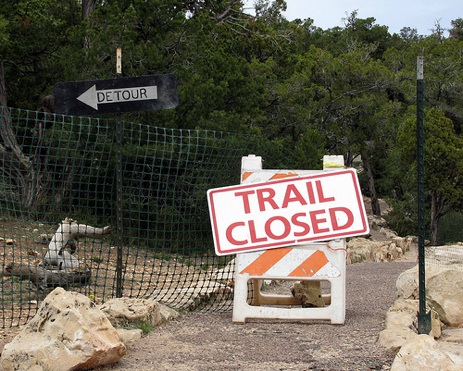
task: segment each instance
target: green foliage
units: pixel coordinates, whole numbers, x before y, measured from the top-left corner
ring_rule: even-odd
[[[5,76],[8,86],[9,104],[15,106],[26,106],[30,108],[36,108],[43,94],[50,91],[50,86],[56,82],[56,77],[62,76],[58,56],[60,48],[69,43],[68,36],[79,23],[79,9],[76,0],[65,0],[58,2],[50,0],[23,0],[15,2],[9,2],[0,8],[0,26],[5,32],[0,31],[0,40],[5,33],[9,42],[2,45],[2,58],[5,68]]]
[[[449,210],[460,207],[462,195],[455,190],[455,175],[459,170],[459,138],[463,124],[463,73],[461,18],[454,20],[448,39],[441,34],[424,37],[408,26],[398,35],[391,35],[386,26],[377,24],[374,17],[359,18],[356,10],[345,17],[344,26],[325,30],[315,27],[312,19],[289,21],[284,18],[285,1],[256,1],[256,16],[251,16],[243,11],[243,2],[238,0],[200,1],[161,0],[99,1],[93,11],[83,17],[80,1],[22,0],[3,4],[0,10],[0,52],[9,106],[36,109],[45,95],[51,94],[55,82],[109,78],[115,76],[115,47],[122,47],[122,68],[124,77],[171,73],[178,77],[180,105],[174,110],[126,114],[125,120],[144,125],[202,132],[198,140],[208,142],[207,130],[240,133],[225,144],[225,152],[230,150],[231,142],[243,152],[250,151],[246,136],[262,136],[261,144],[252,139],[253,147],[269,154],[275,164],[306,168],[318,168],[323,154],[343,154],[348,164],[360,154],[363,165],[372,169],[362,174],[364,192],[403,201],[413,188],[413,143],[396,142],[403,123],[413,119],[416,94],[416,57],[423,54],[425,61],[426,101],[429,107],[437,107],[450,122],[431,115],[436,127],[428,148],[435,156],[428,159],[432,175],[427,178],[427,186],[452,195],[452,203],[447,203]],[[104,177],[114,176],[114,163],[104,155],[112,150],[113,138],[96,137],[88,128],[87,140],[100,155],[90,161],[85,145],[69,148],[62,143],[76,141],[77,130],[54,126],[53,133],[49,130],[40,145],[31,137],[22,143],[25,152],[45,151],[51,160],[47,166],[58,171],[73,163],[79,170],[68,179],[49,179],[63,187],[67,181],[77,185],[72,191],[60,195],[64,210],[72,210],[80,197],[88,200],[82,209],[97,210],[101,205],[101,199],[111,199],[114,189],[99,185],[88,187],[84,185],[97,179],[97,170],[105,166]],[[205,176],[207,169],[196,169],[193,164],[206,158],[187,159],[184,149],[191,145],[183,139],[166,147],[152,146],[146,138],[134,143],[126,143],[124,148],[128,171],[141,168],[140,178],[131,179],[133,186],[141,189],[140,198],[164,192],[145,189],[149,168],[165,171],[158,157],[140,160],[143,150],[154,156],[168,153],[177,168],[184,166],[198,177]],[[203,192],[202,180],[181,179],[182,186],[165,194],[176,197],[176,192]],[[185,212],[174,205],[164,205],[158,217],[163,220],[180,218]],[[36,128],[22,124],[14,130],[18,136]],[[172,174],[161,174],[157,178],[172,180]],[[128,199],[127,205],[139,204],[139,199]],[[136,209],[143,216],[148,205]],[[289,151],[294,156],[289,162],[284,158]],[[445,169],[440,176],[435,169]],[[200,207],[195,201],[189,207]],[[447,131],[453,125],[454,133]]]
[[[451,21],[452,29],[449,31],[450,37],[451,38],[459,39],[461,42],[463,39],[463,18],[458,18],[458,19]]]
[[[9,24],[8,20],[2,15],[0,13],[0,52],[4,53],[4,50],[9,42],[8,24]]]
[[[153,331],[153,326],[151,322],[147,321],[143,321],[145,322],[139,322],[137,328],[141,329],[144,334],[148,334]]]
[[[463,174],[463,157],[461,151],[463,144],[463,138],[457,135],[452,121],[446,117],[442,111],[437,108],[433,108],[425,111],[424,124],[424,164],[425,170],[424,174],[425,188],[430,205],[428,209],[430,213],[430,225],[432,232],[431,239],[437,244],[437,230],[440,218],[452,210],[461,210],[463,206],[463,194],[461,181]],[[403,158],[409,159],[416,157],[416,122],[411,114],[409,119],[405,121],[398,134],[398,143],[401,149]],[[413,182],[407,183],[401,182],[405,192],[409,191],[416,182],[415,176]],[[409,168],[416,176],[416,165],[414,160]],[[401,171],[407,171],[405,166]]]
[[[439,226],[439,245],[451,244],[458,242],[463,242],[463,231],[461,227],[463,224],[463,214],[460,212],[456,212],[452,211],[445,215],[440,219]]]
[[[463,200],[463,192],[460,186],[461,178],[463,174],[463,157],[461,153],[463,146],[463,140],[460,136],[456,135],[452,121],[446,117],[441,110],[433,108],[426,111],[424,120],[425,150],[425,187],[430,192],[435,191],[441,194],[447,204],[456,207],[461,207]],[[410,118],[399,132],[398,139],[399,143],[403,149],[405,158],[411,158],[415,154],[416,144],[416,123],[414,119]]]
[[[387,200],[390,205],[391,210],[384,216],[390,228],[398,233],[399,236],[417,235],[417,197],[416,192],[411,191],[402,195],[401,199],[393,198],[388,198]],[[429,218],[425,218],[426,223],[429,227]]]

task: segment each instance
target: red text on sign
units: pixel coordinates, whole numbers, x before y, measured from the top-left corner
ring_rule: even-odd
[[[337,232],[351,227],[354,222],[354,217],[352,211],[345,207],[334,207],[326,210],[322,209],[313,211],[296,213],[289,218],[282,216],[274,216],[268,219],[264,222],[259,222],[257,226],[255,220],[243,221],[236,222],[229,225],[226,230],[226,237],[229,243],[236,246],[246,245],[250,243],[257,243],[282,240],[291,235],[296,238],[306,236],[311,232],[316,235],[319,234]],[[236,236],[248,236],[248,238],[240,238]],[[341,224],[340,220],[344,221]]]
[[[279,206],[275,199],[276,191],[272,188],[263,188],[255,190],[249,190],[237,192],[236,191],[235,196],[242,197],[245,215],[251,213],[251,197],[255,197],[260,211],[266,211],[268,207],[275,210],[287,208],[290,203],[297,203],[301,205],[306,205],[310,204],[323,203],[335,201],[335,197],[325,197],[320,179],[313,182],[306,182],[306,187],[303,194],[294,184],[289,184],[286,189],[283,200]]]

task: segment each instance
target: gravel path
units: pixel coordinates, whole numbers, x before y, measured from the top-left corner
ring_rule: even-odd
[[[132,370],[136,371],[159,370],[328,370],[388,370],[393,360],[393,356],[386,353],[384,348],[376,344],[378,334],[384,327],[385,314],[395,299],[395,282],[400,273],[416,265],[416,260],[408,258],[401,261],[386,263],[373,263],[369,262],[347,266],[347,298],[346,321],[345,325],[332,325],[328,323],[311,321],[289,322],[266,320],[249,320],[245,325],[233,324],[231,318],[231,313],[192,313],[177,320],[164,324],[140,340],[128,345],[128,354],[117,364],[100,368],[97,370]]]

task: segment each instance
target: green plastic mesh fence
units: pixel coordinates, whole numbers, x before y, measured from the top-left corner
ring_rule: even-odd
[[[203,130],[179,130],[122,122],[123,133],[122,157],[117,156],[114,120],[66,116],[0,107],[0,239],[2,328],[25,324],[36,312],[41,300],[55,287],[60,286],[87,295],[98,304],[116,296],[116,286],[120,285],[123,297],[152,298],[178,309],[223,311],[231,309],[233,289],[233,257],[217,257],[214,252],[206,195],[207,189],[239,183],[241,157],[254,152],[268,159],[266,166],[282,168],[288,154],[284,149],[258,137]],[[122,197],[118,200],[116,189],[117,169],[122,169]],[[116,234],[118,205],[121,209],[122,229]]]
[[[436,246],[426,246],[425,251],[425,262],[427,266],[433,266],[445,269],[452,270],[458,270],[463,271],[463,244],[459,243],[454,245]]]

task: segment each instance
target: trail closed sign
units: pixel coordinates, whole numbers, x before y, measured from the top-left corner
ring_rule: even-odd
[[[226,255],[307,243],[361,235],[369,233],[369,227],[356,171],[351,168],[337,171],[321,172],[313,175],[285,178],[279,180],[226,187],[208,190],[207,195],[216,255]]]

